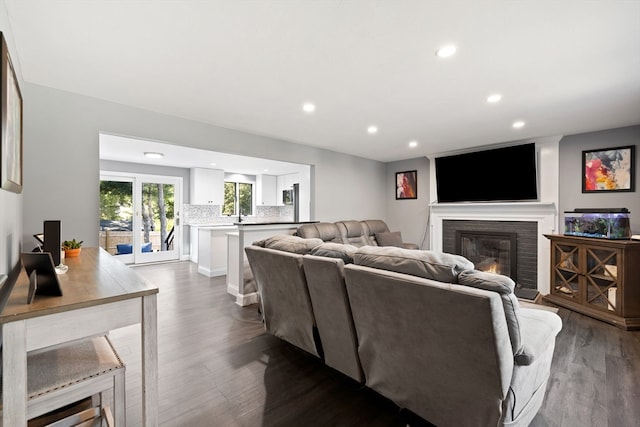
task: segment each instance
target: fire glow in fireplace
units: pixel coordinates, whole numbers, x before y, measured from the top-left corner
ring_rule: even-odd
[[[461,255],[473,262],[477,270],[500,274],[511,277],[515,282],[517,278],[517,233],[507,232],[493,232],[456,230],[456,253]]]

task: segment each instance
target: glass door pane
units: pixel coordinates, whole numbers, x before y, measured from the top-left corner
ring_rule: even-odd
[[[125,263],[142,263],[173,260],[178,260],[180,256],[181,227],[179,225],[180,192],[182,183],[180,178],[130,174],[122,174],[105,172],[101,177],[100,186],[100,246]]]
[[[122,257],[123,262],[133,262],[133,256],[132,252],[133,244],[133,180],[131,179],[116,177],[103,177],[100,182],[100,218],[99,245],[104,249],[111,254]]]
[[[178,231],[176,203],[178,186],[169,179],[145,179],[140,182],[139,198],[140,202],[140,231],[139,240],[140,244],[136,246],[135,257],[137,262],[146,262],[179,259],[178,246]]]

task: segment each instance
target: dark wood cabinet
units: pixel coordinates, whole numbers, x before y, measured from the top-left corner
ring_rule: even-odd
[[[613,324],[622,329],[640,329],[640,242],[629,240],[613,240],[560,235],[545,235],[551,242],[551,292],[543,298],[552,303]]]

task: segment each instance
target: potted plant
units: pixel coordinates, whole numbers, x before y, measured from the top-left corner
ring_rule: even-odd
[[[84,241],[78,241],[74,238],[73,240],[65,240],[62,244],[62,248],[65,253],[65,257],[75,257],[79,256],[83,242]]]

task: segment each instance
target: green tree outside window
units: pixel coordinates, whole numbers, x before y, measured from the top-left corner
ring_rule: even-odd
[[[222,215],[236,215],[240,213],[243,215],[253,215],[253,193],[252,195],[253,185],[249,183],[224,182],[224,203],[222,211]],[[238,212],[238,205],[240,210]]]
[[[236,211],[235,207],[236,193],[236,182],[224,182],[224,203],[222,211],[222,215],[235,215]]]

